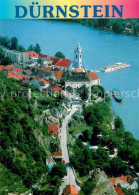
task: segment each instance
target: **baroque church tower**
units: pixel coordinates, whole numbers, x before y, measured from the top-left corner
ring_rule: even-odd
[[[82,46],[81,48],[79,41],[76,48],[75,47],[74,56],[74,63],[73,64],[74,68],[82,68],[83,64],[82,66]]]

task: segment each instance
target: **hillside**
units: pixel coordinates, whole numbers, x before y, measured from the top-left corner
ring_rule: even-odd
[[[46,118],[45,114],[42,114],[43,110],[47,108],[48,104],[50,108],[54,103],[51,99],[52,104],[48,103],[49,98],[42,95],[41,98],[35,98],[34,95],[36,93],[32,87],[32,95],[29,99],[28,86],[21,87],[21,81],[16,81],[12,79],[7,79],[4,75],[0,74],[0,155],[0,194],[5,194],[12,193],[21,194],[26,191],[30,190],[36,184],[42,188],[43,188],[49,184],[50,194],[58,189],[54,183],[53,179],[55,178],[55,182],[60,185],[61,180],[59,180],[60,177],[57,173],[57,178],[48,176],[48,168],[46,165],[46,159],[51,155],[50,142],[51,138],[48,134],[48,122],[45,120]],[[52,193],[57,195],[57,192]]]

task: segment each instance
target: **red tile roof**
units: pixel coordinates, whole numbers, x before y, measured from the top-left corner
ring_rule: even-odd
[[[0,65],[0,71],[4,70],[4,69],[8,70],[6,69],[11,69],[15,68],[11,65],[3,66],[5,65]]]
[[[67,188],[64,189],[64,193],[62,194],[67,195],[78,195],[78,194],[75,187],[73,185],[69,185],[65,187]]]
[[[39,57],[42,58],[46,58],[47,60],[51,60],[52,56],[47,55],[43,54],[40,54]]]
[[[55,86],[54,87],[50,87],[50,88],[55,94],[59,94],[58,93],[63,91],[61,87]]]
[[[52,69],[52,67],[44,67],[43,70],[46,71],[51,71]]]
[[[30,52],[25,52],[26,54],[33,58],[34,57],[38,57],[40,55],[34,51],[28,51]]]
[[[28,70],[25,72],[32,73],[32,71],[30,70]]]
[[[60,152],[53,152],[53,156],[58,157],[62,157],[62,153]]]
[[[56,78],[57,79],[61,79],[62,75],[63,77],[64,71],[55,71],[54,74]]]
[[[120,187],[116,187],[114,188],[117,194],[118,195],[124,195],[124,194],[121,188]]]
[[[52,134],[53,135],[58,135],[58,126],[56,125],[49,125],[49,128],[48,133]]]
[[[85,71],[81,68],[79,68],[75,70],[79,73],[83,72]]]
[[[87,74],[88,79],[92,80],[96,80],[100,78],[99,77],[96,73],[97,72],[91,72]]]
[[[63,67],[68,67],[70,65],[71,61],[72,60],[60,58],[53,58],[52,65]]]
[[[24,78],[29,76],[27,75],[19,75],[15,73],[12,71],[8,71],[7,79],[8,78],[9,78],[21,79],[22,80]]]
[[[133,179],[129,174],[128,176],[124,176],[115,178],[111,178],[108,180],[112,181],[110,182],[114,184],[112,185],[116,185],[124,183],[132,184],[133,183]]]
[[[49,84],[49,80],[43,79],[39,77],[35,77],[33,78],[39,81],[39,82],[43,82],[45,84]]]
[[[0,71],[1,71],[6,67],[4,65],[0,65]]]
[[[14,68],[13,65],[9,65],[5,66],[5,69],[13,69]]]
[[[22,68],[18,67],[12,69],[14,70],[12,71],[17,72],[23,72]]]
[[[56,66],[65,67],[66,67],[70,66],[71,60],[67,59],[60,59],[56,64]]]
[[[56,64],[59,60],[59,58],[53,58],[52,65],[56,65]]]

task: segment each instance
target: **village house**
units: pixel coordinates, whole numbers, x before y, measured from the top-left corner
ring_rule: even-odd
[[[56,81],[56,82],[60,82],[64,73],[64,71],[53,71],[51,76],[49,77],[52,79]]]
[[[35,72],[36,75],[42,78],[47,78],[47,79],[51,78],[53,74],[51,70],[52,70],[52,67],[46,67],[42,68],[38,68],[35,70],[36,69],[33,70],[32,68],[33,72]]]
[[[4,65],[0,65],[0,72],[4,72],[3,73],[7,71],[11,70],[15,67],[13,65],[9,65],[5,66]]]
[[[49,87],[48,88],[47,94],[48,93],[50,97],[56,97],[54,98],[61,97],[63,95],[63,91],[62,88],[54,84]]]
[[[23,74],[23,69],[19,67],[14,67],[13,65],[9,65],[5,66],[1,65],[0,67],[0,71],[5,75],[6,75],[7,78],[13,78],[18,80],[22,79],[21,80],[25,79],[28,80],[28,75]]]
[[[39,54],[39,58],[42,58],[44,66],[45,65],[47,65],[47,66],[52,64],[52,56],[47,55],[43,54]]]
[[[50,173],[51,172],[54,165],[56,165],[56,163],[52,157],[51,157],[47,159],[46,160],[46,164],[48,167],[48,172]]]
[[[67,185],[64,189],[63,193],[61,194],[64,195],[79,195],[77,191],[76,192],[76,188],[72,185]]]
[[[36,88],[40,90],[39,91],[43,92],[44,89],[49,87],[50,84],[48,83],[50,82],[45,79],[43,79],[39,77],[33,77],[35,78],[31,79],[30,84]]]
[[[38,60],[39,54],[34,51],[28,51],[30,52],[25,52],[29,57],[31,60]]]
[[[59,70],[68,71],[70,70],[71,60],[67,59],[59,58],[54,57],[52,63],[52,67],[54,68],[58,68]]]
[[[88,72],[87,75],[87,77],[90,81],[91,86],[96,85],[100,85],[100,79],[96,72]]]
[[[110,181],[114,186],[115,187],[119,186],[118,185],[118,184],[122,185],[120,186],[127,189],[131,189],[134,190],[138,188],[138,183],[135,181],[134,180],[132,177],[133,176],[127,175],[129,176],[123,176],[115,178],[111,178],[109,179]]]
[[[62,152],[53,152],[53,156],[54,160],[58,162],[59,160],[61,162],[63,158],[63,156]]]
[[[49,125],[48,133],[52,135],[54,138],[58,136],[59,132],[58,127],[58,125]]]

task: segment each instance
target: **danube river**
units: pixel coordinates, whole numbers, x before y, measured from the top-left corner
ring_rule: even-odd
[[[59,50],[65,54],[66,58],[73,59],[74,55],[74,50],[78,40],[83,48],[83,62],[86,69],[93,70],[100,70],[104,66],[113,64],[117,62],[122,62],[130,64],[132,67],[114,72],[108,73],[98,73],[100,77],[102,83],[106,90],[116,88],[123,92],[125,97],[123,103],[118,103],[112,100],[112,104],[114,111],[115,115],[118,115],[122,118],[125,125],[125,129],[133,133],[136,138],[139,138],[139,38],[118,34],[110,33],[112,32],[101,31],[78,24],[62,22],[38,20],[0,20],[0,34],[3,36],[7,36],[10,38],[14,36],[18,38],[20,44],[27,48],[30,44],[34,44],[39,43],[44,54],[53,55]]]

